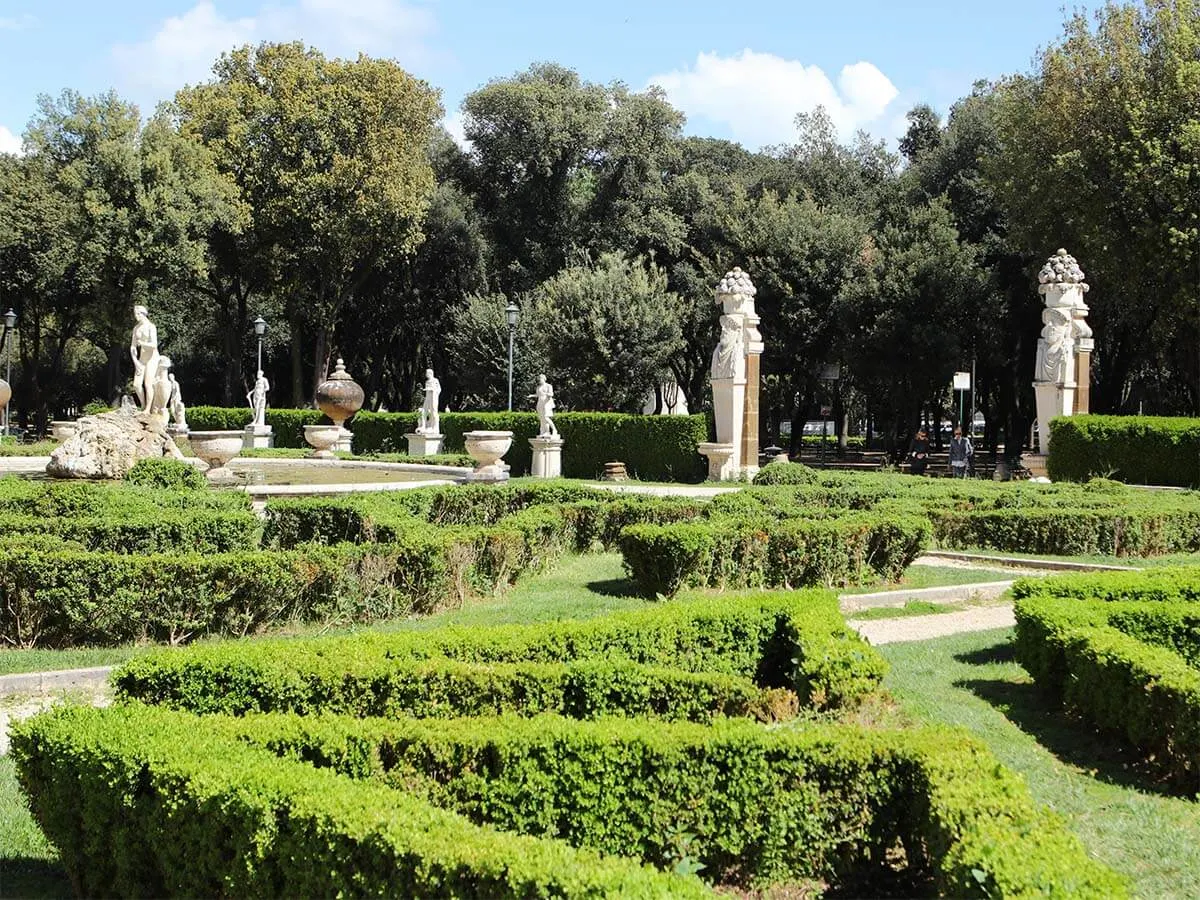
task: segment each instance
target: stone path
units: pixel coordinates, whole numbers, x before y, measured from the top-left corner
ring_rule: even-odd
[[[1013,626],[1015,622],[1012,604],[1002,604],[952,612],[900,618],[863,621],[848,620],[848,624],[874,645],[925,640],[954,634],[988,630]]]

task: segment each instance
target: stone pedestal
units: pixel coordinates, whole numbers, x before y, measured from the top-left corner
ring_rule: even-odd
[[[265,449],[274,447],[272,426],[250,424],[245,427],[243,434],[243,449]]]
[[[352,440],[353,436],[350,430],[342,426],[337,443],[333,448],[334,451],[339,452],[352,453]]]
[[[1090,359],[1094,345],[1094,340],[1090,338],[1078,339],[1076,347],[1075,368],[1077,385],[1075,394],[1074,409],[1074,414],[1081,415],[1089,414],[1090,408]]]
[[[444,434],[410,433],[404,436],[407,443],[408,455],[412,457],[425,457],[440,454],[444,445]]]
[[[1021,456],[1020,460],[1022,467],[1028,471],[1032,479],[1039,479],[1048,478],[1047,461],[1047,456],[1042,453],[1037,454],[1027,453]]]
[[[562,449],[564,442],[562,438],[557,436],[540,436],[529,439],[532,452],[531,476],[538,478],[557,478],[562,476]]]
[[[720,481],[732,480],[736,478],[738,471],[738,466],[736,460],[736,448],[732,443],[714,442],[705,442],[698,445],[698,452],[707,458],[709,467],[708,474],[709,480]]]
[[[600,480],[609,481],[628,481],[628,474],[626,468],[625,463],[621,461],[612,461],[604,463],[604,471]]]
[[[1034,386],[1036,402],[1039,445],[1040,455],[1048,454],[1050,443],[1050,422],[1052,418],[1071,415],[1074,409],[1076,384],[1072,383],[1063,384],[1035,382]]]

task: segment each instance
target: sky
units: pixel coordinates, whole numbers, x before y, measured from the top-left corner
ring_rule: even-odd
[[[1057,40],[1065,16],[1058,0],[742,0],[607,0],[602,4],[549,0],[213,0],[0,0],[0,151],[18,152],[21,132],[37,111],[37,96],[72,89],[89,96],[111,88],[147,113],[183,85],[207,80],[214,59],[235,45],[266,40],[302,40],[331,56],[371,55],[391,58],[441,91],[448,129],[460,137],[462,97],[494,78],[510,76],[536,62],[553,61],[575,69],[588,82],[621,82],[638,90],[657,83],[687,116],[686,133],[733,139],[752,149],[793,141],[795,114],[825,105],[844,139],[859,129],[892,141],[904,132],[904,114],[916,103],[927,102],[943,113],[977,81],[1030,70],[1037,50]]]

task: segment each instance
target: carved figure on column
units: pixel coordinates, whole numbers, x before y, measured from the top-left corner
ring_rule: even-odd
[[[144,411],[149,412],[154,398],[154,386],[158,379],[158,369],[161,358],[159,354],[157,328],[149,318],[147,307],[136,304],[133,308],[135,324],[131,337],[130,352],[134,367],[133,387],[135,398]]]
[[[529,397],[536,400],[535,406],[539,420],[539,437],[558,437],[558,430],[553,421],[552,417],[556,407],[552,385],[548,383],[544,374],[538,376],[538,381],[536,392]]]
[[[251,426],[265,426],[265,416],[267,405],[267,395],[270,389],[270,385],[262,370],[258,370],[253,390],[246,396],[252,410],[252,417]]]
[[[1072,355],[1074,346],[1072,317],[1069,309],[1046,307],[1041,314],[1044,325],[1037,346],[1035,382],[1064,384],[1073,382],[1074,376]]]
[[[741,323],[731,315],[720,315],[721,334],[719,342],[712,355],[711,374],[712,379],[732,379],[738,377],[744,366],[745,348],[743,338],[743,328]]]
[[[433,435],[440,434],[439,409],[440,387],[440,381],[435,377],[433,369],[425,369],[424,399],[420,414],[420,419],[417,430],[417,434],[426,434]]]
[[[188,428],[186,420],[186,410],[181,394],[181,388],[173,372],[168,374],[170,389],[170,393],[168,401],[168,406],[174,425],[185,432]]]
[[[150,393],[150,403],[147,412],[154,414],[161,414],[165,425],[172,390],[169,371],[172,365],[171,358],[164,356],[160,356],[157,363],[155,380],[153,384],[147,383],[147,388]]]

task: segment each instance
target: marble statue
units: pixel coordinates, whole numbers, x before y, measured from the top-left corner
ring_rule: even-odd
[[[1042,319],[1044,326],[1037,344],[1035,375],[1035,382],[1063,384],[1073,382],[1073,350],[1074,346],[1073,333],[1073,317],[1070,309],[1047,307],[1042,311]]]
[[[157,361],[156,372],[153,382],[146,382],[146,388],[150,394],[149,408],[145,412],[163,416],[164,425],[167,417],[171,392],[170,371],[172,364],[171,358],[164,356],[160,356]]]
[[[553,415],[556,407],[552,385],[548,383],[544,374],[538,376],[536,392],[528,397],[536,400],[536,409],[539,421],[539,437],[557,437],[559,432],[553,421]]]
[[[440,435],[439,411],[440,381],[435,377],[433,369],[425,369],[424,400],[420,412],[419,424],[416,430],[417,434]]]
[[[168,374],[170,386],[170,392],[168,400],[168,407],[174,426],[183,431],[188,429],[186,418],[186,409],[182,398],[180,386],[173,372]]]
[[[265,427],[265,417],[267,405],[267,395],[270,389],[270,385],[262,370],[258,370],[253,389],[246,395],[252,411],[251,426]]]
[[[721,334],[719,342],[712,355],[711,374],[712,379],[731,379],[737,377],[739,365],[745,354],[743,339],[743,331],[741,323],[731,315],[720,315]]]
[[[158,379],[158,369],[160,361],[157,328],[149,318],[147,307],[136,304],[133,309],[135,324],[131,337],[130,351],[134,366],[133,388],[135,396],[143,411],[149,412],[154,398],[154,386]]]

